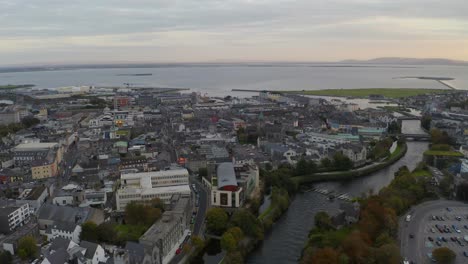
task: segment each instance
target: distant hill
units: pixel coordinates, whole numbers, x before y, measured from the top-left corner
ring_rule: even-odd
[[[416,58],[411,58],[389,57],[381,57],[383,58],[378,58],[367,60],[343,60],[338,63],[355,64],[383,64],[406,65],[468,65],[468,62],[466,61],[453,60],[440,58],[426,58],[422,59]]]

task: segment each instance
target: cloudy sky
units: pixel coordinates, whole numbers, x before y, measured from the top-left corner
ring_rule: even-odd
[[[236,61],[330,61],[346,59],[365,59],[377,57],[438,57],[463,60],[468,60],[468,0],[462,0],[152,0],[0,0],[0,65],[40,63],[157,62],[213,62]]]

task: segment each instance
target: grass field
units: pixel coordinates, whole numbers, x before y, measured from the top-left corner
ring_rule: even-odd
[[[9,84],[7,85],[0,85],[0,89],[10,89],[27,88],[31,88],[35,86],[35,85],[30,84],[18,85],[13,85]]]
[[[463,157],[463,154],[459,152],[455,151],[451,151],[435,150],[428,150],[424,152],[424,155],[431,156],[444,156],[459,157]]]
[[[144,226],[140,225],[117,225],[116,227],[116,231],[118,235],[118,237],[124,240],[128,240],[137,241],[145,232],[148,228]]]
[[[444,93],[451,92],[451,90],[443,89],[434,89],[412,88],[365,88],[361,89],[334,89],[314,90],[292,91],[283,91],[283,93],[291,93],[309,95],[327,96],[348,97],[367,97],[370,95],[380,95],[384,96],[388,98],[399,98],[413,96],[430,93]]]

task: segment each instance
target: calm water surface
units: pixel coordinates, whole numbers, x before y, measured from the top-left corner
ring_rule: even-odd
[[[265,239],[258,249],[251,254],[247,259],[247,263],[253,264],[274,263],[296,263],[307,240],[308,233],[313,226],[313,219],[315,214],[320,211],[326,211],[331,214],[336,213],[339,207],[339,201],[330,202],[325,196],[312,192],[298,194],[295,198],[286,214],[275,224],[272,232],[266,235]],[[388,185],[394,177],[394,172],[398,170],[401,166],[408,166],[410,170],[414,169],[422,159],[422,154],[428,147],[428,142],[407,142],[408,150],[405,156],[394,164],[382,170],[368,176],[360,178],[347,182],[326,182],[317,184],[313,187],[324,189],[333,190],[340,193],[347,193],[352,197],[360,196],[370,191],[377,192],[382,188]],[[403,121],[403,125],[404,129],[418,130],[419,125],[419,121]]]

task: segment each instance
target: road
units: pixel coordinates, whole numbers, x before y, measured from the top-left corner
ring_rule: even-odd
[[[204,232],[204,223],[207,210],[209,206],[209,192],[194,176],[190,176],[190,183],[196,185],[199,196],[199,204],[198,211],[196,216],[194,225],[193,226],[192,235],[202,236]],[[171,264],[185,263],[186,257],[188,257],[187,254],[182,253],[176,256],[168,263]]]
[[[430,253],[435,247],[434,243],[429,243],[428,236],[435,237],[442,236],[446,237],[455,236],[462,236],[465,234],[442,234],[437,231],[433,233],[429,231],[437,224],[441,225],[446,224],[450,226],[454,223],[460,228],[465,224],[467,220],[460,222],[453,220],[455,214],[459,214],[465,217],[468,213],[468,205],[458,201],[438,200],[423,203],[411,208],[408,213],[401,217],[399,221],[399,234],[401,250],[400,251],[403,258],[416,263],[431,263],[426,253]],[[463,248],[460,247],[453,242],[449,242],[442,245],[448,247],[457,252],[457,259],[456,263],[466,263],[464,258],[462,255]],[[446,221],[432,221],[432,215],[436,215],[451,219]],[[458,213],[451,213],[446,210],[447,207],[453,208],[457,208]],[[410,223],[404,220],[409,213],[411,217]],[[414,234],[414,238],[410,238],[410,234]]]

